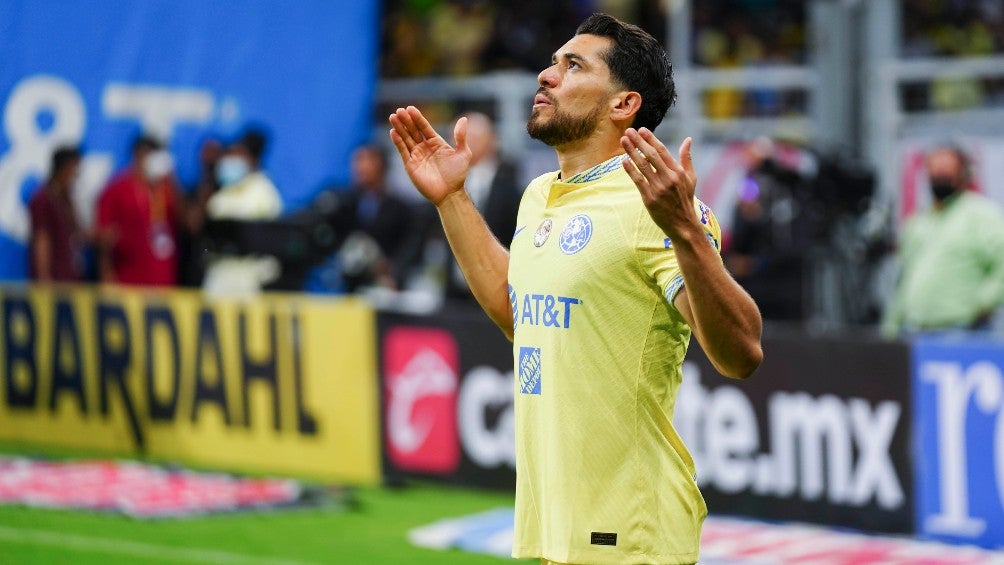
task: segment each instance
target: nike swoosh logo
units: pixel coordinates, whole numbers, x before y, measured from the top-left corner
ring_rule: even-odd
[[[521,226],[523,227],[519,227],[513,234],[512,239],[516,239],[515,238],[520,232],[524,230],[526,226]]]

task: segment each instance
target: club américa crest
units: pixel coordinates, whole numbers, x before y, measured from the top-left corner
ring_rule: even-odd
[[[588,215],[583,214],[579,214],[570,219],[562,231],[559,237],[559,246],[562,252],[568,255],[575,254],[585,247],[591,238],[592,232],[592,222]]]

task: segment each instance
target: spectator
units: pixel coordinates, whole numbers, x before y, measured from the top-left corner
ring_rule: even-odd
[[[796,64],[804,60],[806,48],[804,2],[788,0],[753,0],[731,1],[711,0],[694,4],[693,20],[694,30],[693,57],[698,66],[721,70],[789,64]],[[729,119],[741,116],[774,116],[786,113],[804,113],[804,103],[797,97],[776,89],[759,87],[743,90],[723,85],[709,88],[703,91],[704,114],[711,119]]]
[[[424,76],[436,73],[437,54],[430,48],[427,27],[428,9],[421,10],[407,2],[388,0],[384,6],[384,15],[382,19],[381,76],[386,77]]]
[[[931,208],[909,219],[901,234],[899,248],[900,276],[882,323],[882,333],[890,338],[905,332],[914,332],[959,329],[988,329],[993,312],[1004,300],[1004,211],[990,199],[969,190],[970,178],[967,154],[955,146],[937,147],[928,154],[926,164],[932,198]]]
[[[388,0],[384,5],[381,75],[385,77],[424,76],[431,74],[468,74],[472,72],[517,68],[534,69],[550,58],[554,38],[574,31],[569,18],[583,17],[595,9],[593,1],[563,0],[544,2],[533,0],[512,0],[508,2],[491,2],[484,0]],[[652,0],[636,10],[639,16],[660,15],[656,0]]]
[[[468,113],[467,143],[472,152],[471,166],[465,187],[474,205],[481,213],[494,236],[507,248],[512,240],[520,200],[522,192],[516,165],[500,156],[497,150],[497,136],[491,119],[483,113]],[[451,253],[444,253],[445,294],[447,298],[473,299],[467,284]],[[426,240],[446,241],[438,218],[432,217],[428,223]]]
[[[216,176],[216,167],[224,152],[224,147],[218,138],[209,136],[200,143],[198,155],[199,165],[199,175],[195,185],[185,198],[184,229],[179,240],[179,283],[184,286],[193,287],[201,286],[205,272],[205,244],[203,230],[206,217],[208,200],[220,189]]]
[[[207,214],[212,219],[262,220],[273,219],[281,214],[282,204],[281,196],[272,182],[262,169],[262,160],[267,146],[267,135],[258,129],[251,129],[244,134],[227,152],[218,162],[216,168],[217,179],[220,189],[207,200]]]
[[[928,57],[941,57],[950,58],[995,56],[1004,52],[1004,9],[1000,0],[974,1],[933,2],[926,0],[903,0],[901,32],[903,37],[901,53],[905,58]],[[906,109],[913,111],[933,110],[952,111],[979,107],[994,106],[1004,95],[1001,84],[992,77],[969,76],[941,77],[928,82],[915,82],[902,86],[902,96]]]
[[[146,134],[137,138],[132,145],[130,164],[112,179],[99,198],[97,213],[99,248],[99,277],[102,282],[136,285],[165,286],[174,285],[177,279],[177,205],[172,184],[173,160],[160,141]]]
[[[43,282],[74,282],[83,280],[85,272],[84,249],[86,238],[77,218],[71,192],[79,171],[81,156],[80,150],[76,147],[62,146],[53,153],[49,180],[34,194],[29,203],[31,230],[29,246],[29,275],[32,280]]]
[[[747,146],[748,173],[742,183],[733,218],[731,243],[724,254],[725,264],[740,285],[747,290],[760,307],[763,318],[771,320],[798,321],[806,317],[804,290],[805,283],[806,256],[811,240],[810,218],[800,190],[802,181],[798,173],[780,164],[773,157],[773,143],[766,139],[758,139]]]
[[[375,145],[362,145],[353,152],[351,160],[352,186],[327,188],[318,196],[315,206],[342,242],[338,256],[344,288],[351,293],[369,285],[399,290],[404,274],[404,255],[408,252],[407,241],[411,228],[411,212],[408,204],[389,193],[386,180],[387,158],[383,150]]]
[[[720,57],[744,65],[753,65],[766,62],[777,63],[800,63],[806,59],[806,44],[805,29],[806,13],[805,2],[798,0],[706,0],[694,3],[693,16],[694,36],[698,43],[694,52],[696,64],[704,66],[721,66],[717,58],[709,60],[701,51],[700,41],[708,41],[707,36],[723,42],[725,49]]]
[[[438,72],[447,75],[469,75],[478,72],[480,59],[491,36],[493,16],[492,5],[482,0],[466,0],[457,2],[443,2],[431,12],[429,32],[431,43],[440,60]]]
[[[216,164],[216,179],[220,189],[207,199],[206,214],[211,221],[228,220],[242,222],[275,220],[282,211],[282,201],[278,190],[261,168],[267,144],[267,135],[260,130],[252,128],[245,132]],[[251,254],[225,254],[208,260],[203,286],[205,290],[215,294],[254,293],[280,276],[281,268],[274,256]]]
[[[698,31],[695,49],[695,55],[699,64],[719,70],[724,70],[738,67],[738,62],[735,57],[731,55],[730,41],[727,35],[717,28],[706,28]],[[741,90],[728,87],[715,87],[705,90],[703,96],[704,114],[713,119],[725,119],[737,117],[742,109],[743,95]]]

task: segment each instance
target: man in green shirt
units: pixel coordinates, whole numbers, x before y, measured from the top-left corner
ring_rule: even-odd
[[[900,238],[900,277],[882,324],[883,335],[893,337],[902,333],[959,329],[986,329],[994,310],[1004,302],[1004,212],[998,204],[977,193],[969,191],[968,158],[956,147],[940,147],[928,153],[926,165],[932,193],[932,208],[913,216],[906,224]]]

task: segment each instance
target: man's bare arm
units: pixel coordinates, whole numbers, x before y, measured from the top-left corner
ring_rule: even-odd
[[[437,207],[448,240],[458,263],[473,294],[490,319],[500,328],[509,340],[513,340],[513,323],[511,306],[508,293],[509,252],[495,237],[465,191],[454,192],[441,202]]]
[[[652,132],[644,128],[639,131],[629,128],[620,142],[630,157],[624,161],[625,168],[637,186],[652,218],[672,241],[678,263],[684,279],[684,289],[677,295],[674,304],[691,327],[710,361],[721,374],[735,378],[746,378],[759,366],[763,357],[761,343],[762,321],[757,305],[724,268],[716,251],[708,242],[694,210],[696,179],[690,151],[692,141],[688,138],[681,145],[678,162]]]
[[[758,308],[749,295],[732,278],[717,259],[701,257],[699,252],[681,251],[686,246],[673,241],[684,278],[684,287],[677,296],[674,304],[693,330],[701,346],[716,369],[724,376],[735,378],[745,378],[751,375],[761,362],[763,356],[760,340],[762,322]],[[694,245],[711,247],[702,233]],[[698,290],[687,291],[687,287]]]
[[[458,120],[455,130],[456,147],[452,147],[438,134],[416,107],[400,108],[388,118],[391,124],[390,136],[400,155],[406,171],[418,191],[436,207],[452,250],[473,294],[487,314],[511,341],[513,332],[512,315],[508,295],[508,277],[509,255],[507,250],[497,241],[464,189],[464,184],[470,164],[471,151],[466,142],[467,118]]]

